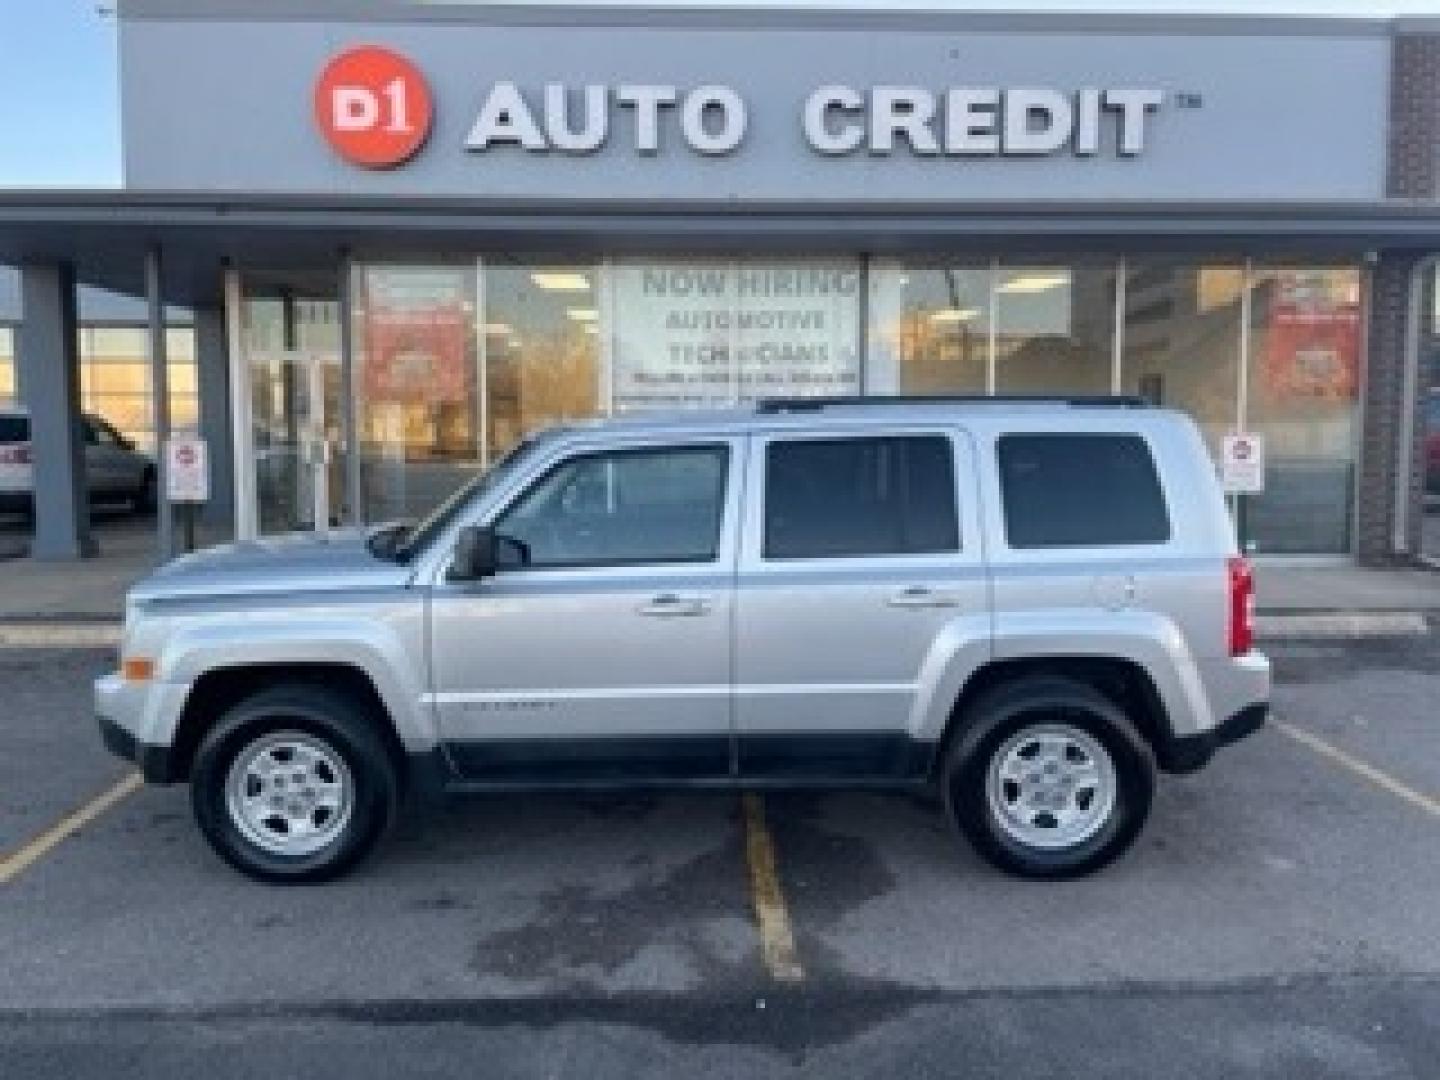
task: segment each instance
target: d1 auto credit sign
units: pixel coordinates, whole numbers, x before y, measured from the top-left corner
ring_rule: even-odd
[[[1264,487],[1264,438],[1254,434],[1242,433],[1227,435],[1222,439],[1221,482],[1226,492],[1246,493],[1262,492]]]
[[[369,46],[348,50],[329,61],[314,88],[314,107],[317,126],[335,151],[354,164],[373,169],[393,168],[410,159],[424,143],[431,128],[433,108],[428,84],[419,69],[405,57],[384,48]]]

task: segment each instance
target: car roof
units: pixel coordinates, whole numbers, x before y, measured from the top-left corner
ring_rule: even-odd
[[[1032,420],[1038,416],[1077,419],[1105,415],[1120,420],[1122,426],[1138,426],[1137,421],[1176,416],[1172,410],[1149,406],[1138,399],[1126,397],[1059,398],[986,396],[982,397],[795,399],[770,399],[751,407],[622,414],[613,417],[567,421],[549,430],[551,434],[597,434],[620,436],[723,431],[738,434],[794,428],[814,429],[818,427],[930,422]]]

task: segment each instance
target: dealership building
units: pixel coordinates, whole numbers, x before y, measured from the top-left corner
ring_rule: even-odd
[[[151,446],[194,428],[209,448],[211,516],[239,538],[420,515],[534,428],[571,418],[740,404],[778,395],[1129,394],[1192,414],[1220,463],[1230,435],[1264,459],[1258,487],[1232,497],[1243,545],[1258,555],[1404,563],[1421,554],[1427,435],[1440,405],[1434,257],[1440,250],[1440,20],[964,13],[906,8],[801,10],[350,0],[121,0],[118,13],[125,187],[108,191],[0,192],[0,260],[18,268],[15,304],[0,303],[0,393],[29,407],[36,479],[36,556],[80,557],[89,549],[76,411],[117,409],[97,386],[81,285],[127,296],[131,426]]]

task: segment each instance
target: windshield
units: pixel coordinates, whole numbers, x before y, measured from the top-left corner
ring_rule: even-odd
[[[371,551],[397,562],[407,563],[420,551],[427,547],[450,526],[462,511],[490,491],[511,474],[552,432],[545,432],[523,439],[486,469],[480,471],[454,491],[448,498],[420,522],[380,531],[372,538]],[[375,543],[383,538],[385,543]]]

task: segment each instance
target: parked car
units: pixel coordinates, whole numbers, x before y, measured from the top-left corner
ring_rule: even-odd
[[[146,513],[154,511],[157,495],[157,474],[154,461],[136,449],[135,445],[99,416],[85,415],[81,418],[86,484],[90,499],[95,502],[127,502],[138,512]],[[32,514],[34,488],[30,418],[24,409],[0,408],[0,512]]]
[[[1265,722],[1270,665],[1252,646],[1253,586],[1200,435],[1186,416],[1126,399],[772,402],[751,411],[621,420],[552,429],[525,442],[418,525],[250,542],[180,558],[129,592],[119,670],[95,686],[104,741],[156,783],[189,782],[198,825],[223,858],[254,877],[283,882],[329,879],[356,863],[387,829],[403,788],[446,793],[613,788],[882,788],[937,791],[952,822],[991,863],[1022,876],[1065,877],[1092,871],[1118,856],[1142,829],[1159,772],[1188,773]]]

